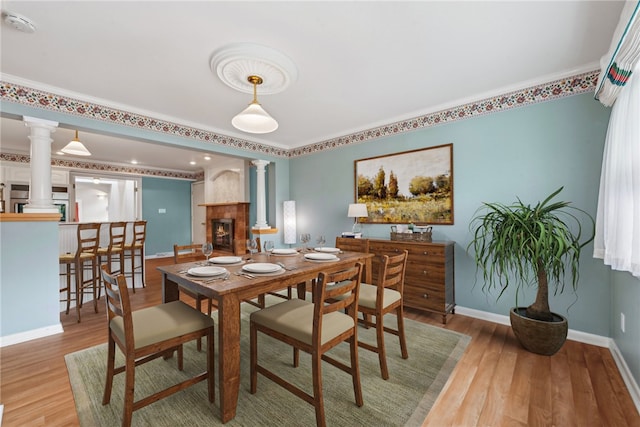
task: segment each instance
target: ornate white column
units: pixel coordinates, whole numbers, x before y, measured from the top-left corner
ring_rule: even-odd
[[[58,122],[24,116],[23,120],[26,126],[30,128],[30,171],[31,175],[29,191],[29,202],[24,208],[23,212],[28,213],[54,213],[59,211],[52,201],[51,168],[51,133],[55,131],[58,126]]]
[[[253,228],[256,229],[268,229],[272,228],[266,223],[266,206],[265,183],[266,166],[271,162],[263,160],[253,160],[251,163],[256,166],[257,172],[256,194],[257,204],[256,208],[257,216],[256,223]]]

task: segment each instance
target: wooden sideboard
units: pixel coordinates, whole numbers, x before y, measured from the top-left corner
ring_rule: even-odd
[[[448,314],[453,314],[455,310],[454,241],[439,242],[396,241],[379,239],[369,239],[369,252],[378,254],[397,253],[406,249],[408,253],[408,257],[404,288],[404,306],[436,313],[442,315],[442,322],[446,324]],[[377,273],[374,268],[371,272],[375,282]]]

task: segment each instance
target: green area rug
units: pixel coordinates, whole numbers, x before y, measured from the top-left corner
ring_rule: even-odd
[[[401,358],[397,337],[385,334],[390,380],[381,379],[377,355],[360,347],[359,354],[364,405],[359,409],[355,404],[350,376],[328,364],[323,363],[323,382],[327,426],[418,426],[422,423],[467,345],[471,337],[406,319],[405,323],[409,356],[405,361]],[[315,413],[313,407],[264,377],[258,375],[258,389],[255,395],[249,394],[249,314],[257,309],[249,304],[242,304],[241,367],[241,384],[236,418],[223,425],[230,426],[315,426]],[[79,420],[82,426],[116,426],[121,424],[124,383],[124,373],[115,377],[110,405],[101,405],[106,369],[106,343],[65,356]],[[205,381],[133,413],[133,426],[221,426],[218,403],[208,404]],[[177,371],[175,358],[167,360],[159,359],[136,368],[136,399],[169,384],[201,371],[205,363],[205,352],[197,352],[194,342],[184,348],[184,372]],[[294,369],[291,364],[292,354],[290,347],[259,334],[259,361],[311,393],[310,355],[301,352],[299,367]],[[348,363],[348,345],[342,344],[330,352],[333,356]],[[359,328],[359,340],[374,342],[374,329]],[[384,320],[390,324],[395,323],[395,316],[389,315]],[[220,401],[216,387],[216,402]]]

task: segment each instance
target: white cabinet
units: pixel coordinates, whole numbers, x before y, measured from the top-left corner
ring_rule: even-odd
[[[0,166],[0,176],[5,185],[9,182],[29,184],[31,179],[30,165],[26,164],[22,166],[7,166],[4,162]],[[64,169],[52,168],[51,175],[51,185],[69,185],[69,171]]]

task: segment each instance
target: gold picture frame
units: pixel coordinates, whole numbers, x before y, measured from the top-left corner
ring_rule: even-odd
[[[367,204],[368,217],[359,220],[364,223],[432,225],[454,225],[453,182],[453,144],[445,144],[432,147],[357,160],[354,161],[355,185],[355,202]]]

